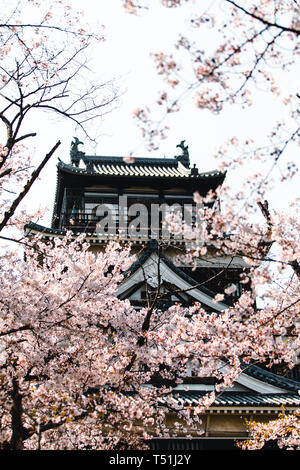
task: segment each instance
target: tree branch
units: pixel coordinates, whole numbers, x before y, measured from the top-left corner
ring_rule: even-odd
[[[268,233],[269,238],[271,239],[272,234],[273,224],[268,203],[265,199],[264,203],[260,202],[258,202],[258,204],[260,208],[262,213],[265,218],[269,228]],[[299,280],[300,280],[300,266],[299,262],[297,259],[287,262],[288,265],[292,267],[292,268]]]
[[[26,184],[21,192],[18,196],[14,201],[8,211],[4,213],[4,216],[0,224],[0,232],[6,225],[10,219],[14,214],[17,208],[28,192],[32,186],[35,180],[38,178],[41,171],[54,153],[58,147],[61,143],[59,140],[46,156],[36,170],[32,173],[31,177]]]
[[[267,26],[269,27],[273,27],[283,30],[281,31],[289,32],[293,33],[297,35],[300,35],[300,30],[292,27],[289,27],[282,25],[269,21],[254,13],[246,9],[232,0],[225,0],[226,2],[231,4],[232,5],[236,8],[240,10],[247,15],[261,22]]]

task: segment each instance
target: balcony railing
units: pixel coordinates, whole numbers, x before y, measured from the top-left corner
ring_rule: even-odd
[[[118,214],[113,218],[111,226],[100,222],[104,219],[90,212],[80,212],[76,213],[72,212],[63,214],[60,225],[62,229],[72,230],[75,233],[83,233],[91,234],[100,238],[105,238],[109,239],[113,238],[146,240],[153,239],[162,239],[178,241],[182,240],[182,236],[171,234],[166,227],[159,226],[159,227],[148,224],[147,226],[143,226],[131,227],[131,221],[136,217],[126,218],[126,223],[122,225],[119,222]]]

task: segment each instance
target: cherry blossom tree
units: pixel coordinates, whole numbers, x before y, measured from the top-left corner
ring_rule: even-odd
[[[300,424],[298,411],[297,411],[290,415],[280,414],[278,419],[264,424],[255,422],[249,422],[248,425],[250,432],[253,430],[252,440],[240,443],[238,444],[242,448],[256,450],[262,448],[266,441],[271,440],[277,440],[278,445],[281,449],[288,448],[289,450],[299,447],[299,431],[300,433],[299,424]]]
[[[156,149],[157,138],[165,137],[167,127],[162,126],[169,114],[180,110],[183,103],[190,97],[198,109],[206,109],[218,114],[227,107],[237,103],[245,108],[253,105],[254,100],[261,97],[254,92],[260,90],[274,95],[274,99],[281,100],[283,107],[289,107],[291,120],[287,123],[283,123],[280,115],[274,129],[269,130],[267,148],[261,149],[259,158],[272,155],[275,164],[288,145],[299,137],[299,98],[297,90],[292,84],[293,80],[282,82],[282,78],[292,71],[297,62],[299,51],[299,3],[292,0],[280,2],[269,0],[238,1],[222,0],[213,3],[187,0],[158,0],[165,8],[182,8],[190,3],[191,11],[183,10],[185,32],[179,34],[173,52],[152,52],[157,74],[163,78],[166,88],[159,92],[157,103],[162,110],[160,122],[151,121],[150,103],[134,112],[140,126],[151,148]],[[133,0],[128,1],[124,0],[123,4],[128,13],[137,14],[155,6],[153,2]],[[238,138],[233,135],[230,140]]]
[[[68,120],[89,139],[95,139],[96,135],[91,132],[92,128],[88,124],[108,112],[117,97],[117,91],[113,82],[102,82],[98,79],[93,82],[94,77],[92,73],[87,74],[88,66],[88,50],[94,44],[104,40],[99,26],[99,35],[84,28],[82,12],[74,12],[71,5],[59,0],[53,2],[29,0],[10,2],[3,0],[1,3],[0,42],[1,66],[0,71],[0,119],[3,139],[0,150],[0,172],[1,190],[6,196],[1,207],[0,224],[0,232],[6,226],[33,183],[60,144],[56,142],[32,173],[31,150],[26,150],[24,142],[36,136],[38,129],[32,128],[36,124],[41,113],[52,114],[57,120],[62,119]],[[26,179],[28,184],[18,190],[18,184]]]
[[[82,236],[76,239],[70,232],[63,239],[55,238],[46,244],[40,235],[29,241],[25,249],[26,261],[13,253],[1,257],[1,293],[0,300],[1,322],[1,448],[20,449],[77,449],[146,448],[144,441],[155,436],[173,436],[166,423],[166,415],[176,413],[177,420],[176,431],[186,429],[197,434],[202,432],[200,414],[213,403],[217,393],[231,386],[247,364],[257,362],[294,364],[295,348],[299,347],[299,338],[294,342],[286,340],[286,332],[295,328],[294,321],[298,314],[299,288],[290,285],[289,296],[281,299],[281,311],[276,304],[256,311],[252,292],[244,292],[234,306],[220,313],[207,313],[199,303],[187,308],[177,304],[162,312],[157,307],[157,301],[161,295],[159,286],[156,296],[148,306],[136,311],[128,301],[119,301],[116,295],[117,289],[134,259],[130,254],[130,245],[125,248],[114,242],[108,245],[104,253],[93,254]],[[203,397],[197,407],[175,406],[172,397],[172,387],[185,381],[187,364],[200,377],[214,376],[217,380],[216,390]],[[249,241],[245,240],[242,248],[252,259],[253,235]],[[156,373],[166,385],[146,387]],[[268,279],[269,273],[264,271],[259,273],[253,268],[252,278]],[[224,252],[224,248],[208,234],[207,242]],[[239,250],[238,241],[232,240],[226,245],[231,254],[234,246]],[[267,239],[267,234],[257,233],[257,243]],[[274,301],[271,289],[266,294]],[[221,301],[219,294],[214,301]]]
[[[133,114],[150,150],[157,149],[162,139],[167,138],[171,115],[178,113],[187,102],[199,109],[199,125],[203,125],[200,112],[210,112],[219,116],[231,109],[238,114],[254,106],[266,97],[265,110],[259,109],[258,113],[264,112],[264,136],[256,139],[250,129],[245,138],[235,134],[235,130],[214,155],[219,161],[219,169],[228,170],[239,178],[242,172],[249,176],[244,182],[244,198],[264,200],[272,182],[273,186],[297,176],[298,166],[295,157],[299,142],[299,94],[297,88],[297,63],[299,51],[299,3],[292,0],[280,2],[270,0],[240,1],[222,0],[215,2],[178,0],[152,2],[132,0],[128,2],[124,0],[122,3],[128,13],[147,16],[147,10],[160,4],[167,9],[182,9],[182,32],[178,32],[178,38],[172,50],[153,51],[152,55],[156,72],[162,79],[161,88],[157,93],[157,102],[138,105]],[[268,105],[276,102],[276,110],[268,113]],[[239,200],[243,197],[239,188]],[[271,180],[277,170],[276,179]]]
[[[175,432],[183,428],[195,433],[201,433],[201,413],[212,404],[217,393],[231,386],[247,365],[262,362],[270,366],[282,364],[293,368],[299,347],[298,309],[299,305],[299,223],[296,217],[279,214],[264,202],[260,202],[261,221],[249,224],[248,213],[236,213],[232,208],[220,214],[215,206],[204,205],[199,216],[206,223],[192,228],[201,243],[185,254],[192,264],[210,248],[217,254],[243,256],[249,262],[249,270],[241,280],[247,283],[251,280],[252,291],[245,291],[233,306],[219,313],[208,313],[197,303],[187,308],[177,303],[164,311],[159,311],[160,284],[154,299],[138,312],[126,301],[117,299],[117,290],[133,261],[129,246],[121,246],[115,241],[95,257],[83,235],[76,238],[72,233],[45,242],[40,236],[19,240],[25,251],[25,260],[13,251],[0,254],[0,313],[1,447],[12,449],[78,449],[145,448],[145,440],[155,436],[169,437],[174,431],[167,427],[167,414],[176,414]],[[73,120],[80,126],[102,111],[103,102],[97,104],[88,92],[72,100],[67,92],[76,74],[83,70],[75,60],[73,69],[68,66],[77,55],[76,49],[68,57],[62,44],[58,49],[54,38],[43,39],[42,31],[70,35],[79,40],[78,53],[85,50],[88,34],[75,28],[69,7],[61,10],[68,26],[56,26],[47,10],[41,22],[20,23],[13,18],[19,11],[15,9],[2,27],[3,49],[3,100],[1,119],[7,130],[7,142],[1,146],[1,237],[6,238],[5,228],[23,226],[29,216],[18,211],[21,202],[59,144],[53,147],[37,169],[32,173],[21,144],[31,133],[22,133],[23,125],[33,111],[46,109]],[[188,364],[199,377],[216,377],[215,391],[204,396],[197,407],[175,406],[172,397],[173,386],[184,382]],[[300,442],[286,419],[275,428],[289,430],[282,444],[296,448]],[[259,310],[255,305],[255,290],[261,285],[264,290],[265,306]],[[269,432],[258,427],[250,430],[257,436],[255,443],[268,438]],[[154,375],[159,375],[165,385],[147,387]],[[173,223],[174,231],[187,230],[176,218]],[[32,44],[32,34],[27,35],[27,31],[37,31],[37,45]],[[133,11],[140,6],[133,0],[126,4]],[[164,6],[180,6],[181,1],[169,1]],[[8,54],[9,48],[16,50],[14,62]],[[15,191],[19,184],[22,188],[11,200],[11,191]],[[29,4],[41,11],[37,2],[28,0]],[[215,302],[221,301],[224,292],[216,294]],[[289,269],[294,275],[287,280],[284,275]],[[275,287],[278,275],[283,278],[279,287]],[[196,201],[206,203],[199,195],[195,194]],[[58,0],[54,6],[64,8]]]
[[[282,183],[294,181],[298,170],[295,156],[299,142],[299,94],[293,79],[299,55],[299,2],[290,0],[280,2],[268,0],[204,2],[185,0],[157,1],[166,8],[181,8],[185,21],[185,31],[180,33],[172,51],[152,51],[157,74],[163,78],[163,90],[158,91],[157,104],[149,103],[134,110],[134,115],[150,150],[158,149],[161,138],[166,138],[170,114],[182,111],[182,105],[190,99],[198,109],[220,114],[230,107],[245,109],[254,105],[263,93],[279,103],[279,114],[273,119],[266,114],[266,129],[263,146],[252,137],[242,139],[233,134],[218,151],[216,156],[220,161],[219,169],[240,172],[245,168],[248,173],[244,186],[235,192],[225,187],[216,197],[222,197],[223,208],[222,215],[216,209],[201,209],[202,225],[198,228],[201,244],[188,254],[189,262],[197,264],[197,259],[205,254],[208,246],[213,246],[217,253],[231,255],[236,254],[245,258],[251,267],[248,274],[253,293],[263,292],[263,308],[258,311],[252,309],[249,293],[245,293],[232,310],[244,326],[254,320],[252,333],[244,331],[251,341],[253,333],[261,335],[261,349],[257,350],[256,361],[271,364],[283,362],[292,367],[298,359],[291,352],[299,350],[299,199],[295,198],[284,213],[270,206],[267,199],[275,185],[279,193]],[[278,438],[279,447],[299,447],[299,412],[292,416],[283,416],[277,421],[262,425],[251,423],[250,430],[253,440],[243,444],[245,448],[261,448],[267,440]],[[128,13],[138,15],[147,14],[147,9],[153,8],[153,2],[134,0],[123,0],[123,4]],[[174,231],[186,230],[176,218],[170,221]],[[282,161],[278,178],[271,181],[271,176]],[[161,109],[160,120],[156,120],[154,111],[155,105]],[[287,355],[283,354],[284,343],[292,345]],[[185,8],[190,2],[191,10]],[[220,293],[219,300],[223,298],[224,293]],[[200,202],[199,194],[194,197]],[[269,348],[264,349],[269,340]],[[186,27],[188,20],[190,28]]]

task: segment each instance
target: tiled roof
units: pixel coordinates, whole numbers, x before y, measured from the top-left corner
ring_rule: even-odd
[[[179,168],[168,166],[151,165],[118,164],[116,165],[103,163],[99,163],[94,165],[94,171],[101,175],[106,174],[114,174],[120,176],[141,176],[164,177],[189,177],[191,172],[184,167]]]
[[[166,178],[205,178],[221,176],[225,174],[219,171],[198,172],[197,168],[188,168],[181,163],[174,159],[146,158],[136,158],[134,163],[125,163],[122,157],[109,157],[95,156],[86,158],[81,166],[76,166],[59,161],[58,168],[72,173],[89,175],[137,177]]]
[[[296,393],[272,393],[264,394],[252,392],[223,392],[216,396],[216,398],[212,406],[221,407],[280,407],[296,407],[300,406],[300,396]],[[197,406],[202,398],[208,392],[202,391],[180,391],[178,392],[174,391],[172,398],[176,404],[186,406]]]

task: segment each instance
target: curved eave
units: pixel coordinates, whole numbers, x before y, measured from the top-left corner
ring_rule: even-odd
[[[145,179],[152,179],[154,178],[166,180],[187,180],[216,179],[220,179],[224,180],[227,172],[221,172],[216,170],[194,174],[183,174],[175,176],[167,175],[162,176],[158,175],[144,175],[140,174],[136,175],[122,174],[116,174],[112,173],[106,174],[95,172],[97,171],[88,170],[81,168],[59,161],[57,167],[59,170],[69,174],[76,175],[80,175],[88,177],[119,178],[130,178],[134,177]],[[130,166],[128,163],[128,169]]]
[[[66,230],[57,229],[43,226],[39,224],[32,222],[27,223],[24,228],[25,234],[25,236],[29,237],[38,233],[44,235],[46,239],[47,238],[55,236],[60,236],[62,237],[66,235]]]
[[[245,368],[244,373],[245,374],[256,379],[269,384],[276,387],[292,392],[300,392],[300,382],[278,375],[270,371],[255,365],[250,366]]]
[[[67,234],[67,230],[60,229],[47,227],[33,222],[30,222],[24,226],[25,236],[29,237],[38,234],[42,234],[44,238],[49,239],[53,237],[63,237]],[[107,238],[100,238],[91,233],[86,232],[85,234],[86,238],[90,243],[99,244],[107,243],[110,240]],[[73,233],[74,239],[80,234]]]
[[[38,234],[42,234],[45,239],[49,239],[53,237],[62,237],[67,234],[67,230],[62,230],[60,229],[47,227],[33,222],[29,222],[24,228],[25,232],[25,236],[29,237]],[[106,236],[100,237],[96,234],[91,232],[85,232],[86,239],[90,244],[95,246],[100,245],[102,246],[107,244],[110,241],[115,241],[116,237],[113,235],[109,237]],[[135,239],[129,238],[117,238],[120,244],[134,243],[136,245],[140,245],[144,246],[148,239],[149,238],[139,238]],[[170,240],[167,242],[171,245],[181,245],[186,242],[183,240]],[[73,231],[73,237],[75,238],[80,234]],[[79,233],[82,234],[82,232]]]

